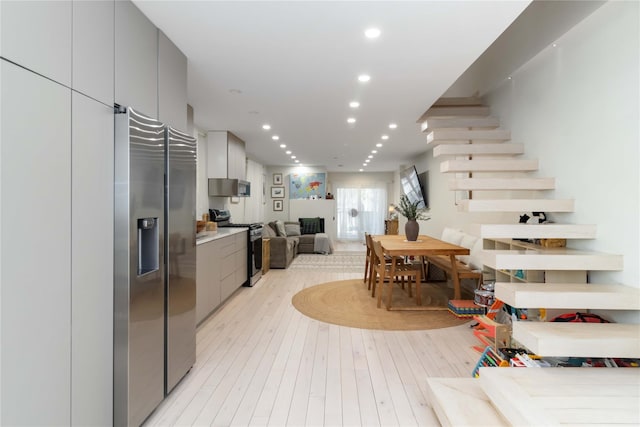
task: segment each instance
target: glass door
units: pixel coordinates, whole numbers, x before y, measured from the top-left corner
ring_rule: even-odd
[[[384,221],[386,213],[387,197],[386,190],[379,188],[337,188],[336,196],[337,214],[337,238],[341,240],[364,240],[364,233],[377,234],[384,234]]]

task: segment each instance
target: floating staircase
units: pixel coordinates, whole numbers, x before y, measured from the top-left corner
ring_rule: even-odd
[[[525,426],[594,425],[640,425],[640,369],[632,368],[609,369],[603,368],[491,368],[481,367],[479,378],[427,378],[430,402],[442,426]]]
[[[640,369],[592,369],[554,368],[536,369],[480,368],[480,380],[433,378],[428,380],[433,408],[443,425],[537,425],[603,423],[640,424]],[[618,271],[623,269],[622,255],[519,243],[513,246],[514,239],[596,239],[596,225],[573,224],[479,224],[475,233],[483,239],[494,239],[496,248],[483,250],[484,268],[508,279],[498,280],[495,286],[496,298],[514,307],[559,309],[564,311],[603,310],[640,310],[640,289],[622,285],[587,283],[587,271]],[[458,202],[458,210],[468,212],[574,212],[574,200],[543,198],[542,193],[555,188],[555,179],[526,176],[539,168],[537,159],[513,159],[525,153],[523,144],[510,142],[510,131],[499,128],[499,119],[489,116],[489,109],[476,98],[442,98],[418,120],[435,157],[443,157],[441,172],[457,174],[448,184],[451,191],[504,191],[503,198],[470,198]],[[617,323],[569,323],[518,321],[512,324],[512,338],[518,344],[543,357],[585,357],[640,358],[640,325]],[[511,198],[513,190],[527,190],[532,198]],[[512,272],[532,272],[530,281]],[[596,397],[605,389],[607,398]]]

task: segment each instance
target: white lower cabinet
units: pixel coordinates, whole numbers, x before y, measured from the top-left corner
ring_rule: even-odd
[[[196,316],[198,325],[246,281],[247,273],[247,248],[246,244],[247,236],[247,231],[224,237],[197,246],[197,266],[196,285],[197,289],[196,304]]]

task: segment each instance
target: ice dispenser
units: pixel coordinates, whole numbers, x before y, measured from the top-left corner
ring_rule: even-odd
[[[158,218],[140,218],[137,220],[138,236],[138,269],[137,274],[140,276],[155,271],[159,270],[159,243]]]

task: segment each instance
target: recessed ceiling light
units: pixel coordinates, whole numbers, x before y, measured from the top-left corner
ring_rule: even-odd
[[[397,128],[397,124],[396,123],[392,123],[387,126],[391,129],[395,129]]]
[[[363,169],[361,168],[360,167],[359,172],[363,172]]]
[[[372,160],[369,159],[366,159],[365,162],[368,163]]]
[[[296,158],[295,163],[299,163],[299,159],[298,161]]]
[[[371,153],[376,154],[377,152],[377,150],[372,150]]]
[[[296,159],[296,156],[294,155],[291,156],[292,159]]]
[[[386,140],[390,139],[389,138],[389,136],[387,135],[383,135],[382,134],[381,139]]]
[[[265,130],[270,130],[271,128],[272,127],[268,124],[265,124],[261,127]]]
[[[369,155],[368,158],[371,159],[373,158],[373,155]]]
[[[377,28],[371,27],[373,28],[366,29],[364,33],[366,37],[370,39],[374,39],[380,36],[381,32],[378,28]]]
[[[356,119],[352,117],[351,117],[347,119],[347,122],[351,124],[355,123],[356,121]]]
[[[360,105],[360,103],[356,101],[353,101],[349,103],[349,106],[352,108],[358,108]]]
[[[280,144],[280,148],[286,148],[286,144]]]
[[[363,166],[367,166],[367,163],[363,163]]]
[[[279,136],[277,135],[273,135],[272,138],[274,140],[279,140]]]
[[[376,147],[381,147],[384,145],[382,143],[378,143],[377,142]]]
[[[287,155],[290,155],[292,152],[288,150],[285,152]]]
[[[557,47],[557,45],[558,44],[554,43],[553,42],[552,47],[556,48],[554,47]]]
[[[370,81],[370,76],[365,74],[363,74],[358,76],[358,81],[362,82],[366,82]]]

